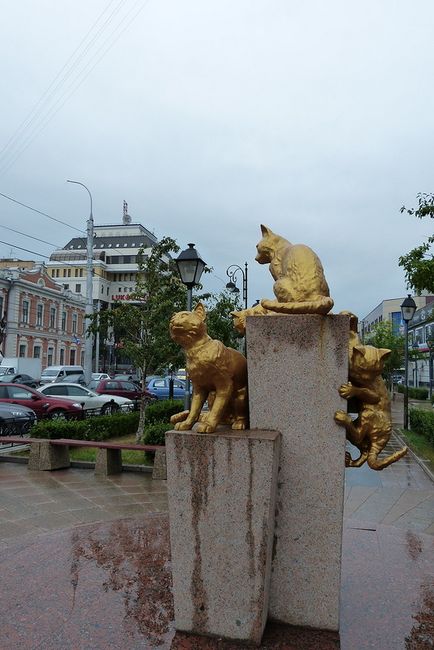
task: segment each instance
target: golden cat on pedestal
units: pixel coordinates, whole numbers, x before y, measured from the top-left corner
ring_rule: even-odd
[[[247,359],[239,352],[208,336],[205,322],[206,318],[205,308],[200,302],[194,310],[175,313],[170,320],[170,334],[173,340],[180,344],[186,352],[188,374],[193,384],[193,392],[191,409],[172,416],[171,420],[177,430],[189,430],[200,419],[197,432],[208,433],[214,432],[218,425],[229,422],[233,429],[245,429],[248,425],[247,372]],[[207,399],[210,411],[201,415],[201,410]]]

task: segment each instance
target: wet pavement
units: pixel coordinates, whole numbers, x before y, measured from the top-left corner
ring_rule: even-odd
[[[193,648],[211,650],[240,648],[237,644],[179,634],[174,631],[165,482],[140,473],[127,473],[109,478],[96,478],[91,470],[68,469],[49,473],[29,472],[26,466],[0,462],[0,526],[1,604],[0,647],[4,650],[69,650],[171,648],[178,650]],[[410,454],[398,463],[378,473],[366,468],[347,470],[343,554],[340,646],[343,650],[388,649],[422,650],[434,647],[434,484]],[[336,635],[268,625],[261,648],[329,650],[340,647]],[[400,446],[399,440],[393,439],[390,447]]]

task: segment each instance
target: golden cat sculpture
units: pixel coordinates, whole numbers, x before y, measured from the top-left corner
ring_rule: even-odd
[[[275,281],[273,288],[276,300],[262,299],[261,304],[265,310],[279,313],[326,314],[330,311],[334,304],[329,294],[329,288],[326,282],[322,265],[318,257],[311,248],[302,244],[292,244],[282,237],[272,232],[270,228],[261,224],[262,238],[257,245],[257,255],[255,259],[261,264],[269,263],[269,270]]]
[[[204,307],[200,302],[194,310],[175,313],[170,320],[170,336],[185,349],[187,361],[187,371],[193,385],[191,409],[172,416],[171,420],[177,430],[189,430],[200,419],[197,432],[208,433],[214,432],[219,424],[230,423],[233,429],[241,430],[248,427],[247,374],[247,360],[241,353],[208,336],[205,322],[206,314]],[[208,400],[209,412],[201,414],[202,406]]]
[[[346,429],[347,439],[360,450],[360,456],[356,460],[352,459],[350,453],[346,453],[345,464],[349,467],[359,467],[367,461],[370,469],[381,470],[403,457],[407,452],[407,447],[379,460],[378,456],[389,441],[392,429],[390,401],[387,389],[381,374],[385,361],[391,350],[362,345],[357,333],[357,317],[349,312],[340,312],[350,317],[349,366],[349,382],[341,386],[339,390],[340,395],[347,399],[355,399],[358,416],[354,423],[348,414],[341,410],[337,411],[335,415],[335,421]]]

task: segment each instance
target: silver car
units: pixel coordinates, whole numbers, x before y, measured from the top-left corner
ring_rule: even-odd
[[[113,395],[105,394],[98,394],[91,390],[79,384],[61,382],[63,383],[59,383],[49,384],[38,389],[42,394],[74,401],[82,404],[84,410],[99,409],[101,414],[111,414],[120,410],[127,411],[133,410],[134,406],[134,402],[129,399]]]

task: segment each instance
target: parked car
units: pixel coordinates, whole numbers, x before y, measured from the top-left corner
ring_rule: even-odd
[[[50,383],[58,382],[62,380],[66,377],[79,374],[84,376],[84,370],[82,366],[74,365],[66,365],[62,366],[49,366],[42,371],[41,375],[40,384],[43,385]]]
[[[72,383],[79,384],[83,386],[86,386],[86,382],[84,374],[75,374],[71,375],[68,375],[56,381],[55,383]]]
[[[105,379],[100,381],[95,390],[97,394],[116,395],[130,399],[136,402],[141,399],[142,391],[137,385],[132,382],[113,379]],[[156,399],[156,395],[145,389],[143,394],[147,400]]]
[[[141,381],[137,374],[130,374],[126,373],[128,374],[115,374],[113,378],[113,379],[121,381],[129,381],[134,383],[138,385],[141,385]]]
[[[83,405],[84,410],[95,409],[101,409],[101,414],[108,414],[113,413],[119,410],[132,410],[134,407],[134,402],[126,398],[114,395],[98,394],[87,388],[78,384],[61,382],[40,387],[39,391],[43,394],[62,399],[76,401]]]
[[[0,436],[17,435],[22,435],[26,434],[36,421],[36,413],[30,408],[16,404],[0,403]]]
[[[36,413],[37,419],[47,417],[53,419],[75,419],[83,417],[83,410],[81,405],[78,401],[71,402],[68,400],[46,396],[34,389],[20,384],[2,383],[0,386],[0,403],[7,403],[30,407]]]
[[[147,385],[149,391],[156,395],[157,399],[161,400],[165,399],[169,399],[169,389],[170,377],[155,377],[151,378]],[[185,395],[185,382],[173,377],[173,395],[174,399],[183,399]]]
[[[102,372],[101,373],[97,372],[99,373],[92,373],[91,376],[91,380],[97,380],[99,381],[103,379],[109,379],[110,377],[110,375],[106,373]]]
[[[19,383],[23,385],[29,386],[32,388],[36,388],[39,382],[34,378],[26,374],[21,373],[19,374],[0,375],[0,382],[9,383]]]

